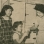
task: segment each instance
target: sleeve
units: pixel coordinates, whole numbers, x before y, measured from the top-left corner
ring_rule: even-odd
[[[18,44],[19,39],[19,35],[15,33],[13,35],[13,40],[15,44]]]
[[[19,35],[16,33],[14,33],[13,36],[13,40],[18,40],[19,39]]]

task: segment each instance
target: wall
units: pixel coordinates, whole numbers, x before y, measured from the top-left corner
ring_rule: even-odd
[[[34,20],[35,22],[36,14],[36,10],[34,10],[35,5],[29,4],[27,4],[26,8],[27,6],[26,11],[27,9],[26,13],[28,14],[26,18],[26,25],[28,25],[28,26],[33,24]]]
[[[24,2],[19,2],[13,1],[15,2],[11,5],[14,9],[12,16],[13,22],[14,23],[16,21],[24,21],[25,11],[25,6]]]
[[[12,1],[12,0],[10,0],[10,3],[12,7],[14,8],[14,10],[11,17],[12,17],[12,21],[14,21],[12,23],[14,23],[15,21],[24,21],[25,20],[25,2],[17,2],[17,1]],[[26,14],[28,14],[28,15],[26,15],[26,25],[25,25],[26,27],[25,27],[25,31],[27,31],[28,29],[30,30],[29,27],[33,25],[34,22],[35,22],[35,18],[36,18],[36,11],[34,10],[35,5],[32,5],[32,4],[26,4]],[[7,2],[5,3],[6,0],[3,0],[3,3],[8,4]],[[39,0],[40,2],[44,2],[42,0]],[[0,3],[0,6],[1,6],[1,3]],[[36,35],[34,34],[34,36]],[[0,1],[1,2],[1,0]],[[24,29],[23,30],[24,31]],[[29,0],[28,0],[29,1]],[[32,1],[32,0],[31,0]],[[1,8],[0,8],[1,9]],[[33,34],[32,35],[33,35]],[[33,37],[33,36],[32,37]]]
[[[9,5],[8,0],[0,0],[0,13],[1,11],[1,10],[4,5],[8,5],[8,3]]]
[[[13,23],[16,21],[24,21],[25,19],[25,3],[24,2],[20,2],[14,1],[15,2],[11,1],[10,0],[11,5],[14,9],[14,10],[11,17],[12,17]],[[36,5],[26,4],[26,14],[29,14],[27,15],[26,16],[26,25],[25,29],[26,31],[28,27],[29,29],[29,26],[33,24],[33,20],[34,22],[36,15],[36,11],[33,9],[35,6]]]
[[[1,11],[1,0],[0,1],[0,13]]]

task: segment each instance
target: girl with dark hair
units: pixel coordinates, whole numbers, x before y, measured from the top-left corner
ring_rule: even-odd
[[[13,38],[15,44],[24,44],[24,41],[23,41],[26,36],[28,36],[28,33],[26,31],[23,35],[22,32],[22,25],[23,25],[22,21],[18,21],[14,23],[13,27],[14,31]]]
[[[13,9],[10,5],[6,5],[4,6],[3,7],[1,11],[1,16],[5,16],[6,15],[6,11],[7,9],[8,11],[10,13],[9,11],[12,11],[11,12],[12,14]],[[8,9],[9,9],[11,10],[9,10]]]
[[[12,15],[13,8],[9,5],[5,5],[5,7],[4,5],[1,11],[1,12],[0,16],[1,14],[0,19],[0,44],[13,44],[12,39],[12,28],[11,30],[12,24],[12,20],[10,16]]]

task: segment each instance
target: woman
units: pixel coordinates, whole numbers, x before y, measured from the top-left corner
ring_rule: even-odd
[[[0,44],[13,44],[12,41],[12,28],[11,30],[12,24],[12,20],[10,16],[12,15],[13,8],[9,5],[5,5],[5,7],[4,5],[1,11],[1,12],[0,16],[1,14],[0,19]]]
[[[37,22],[35,24],[36,28],[37,26],[39,30],[38,33],[36,40],[37,40],[37,44],[44,44],[44,5],[42,4],[36,4],[35,8],[34,9],[36,10],[37,14]]]

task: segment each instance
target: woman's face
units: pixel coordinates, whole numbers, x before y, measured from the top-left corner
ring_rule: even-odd
[[[12,14],[12,10],[11,9],[7,9],[6,11],[5,9],[6,16],[8,16],[8,17]]]
[[[22,25],[20,24],[19,26],[18,24],[17,31],[21,32],[22,30]]]
[[[43,17],[43,13],[39,11],[37,11],[37,15],[40,17]]]

